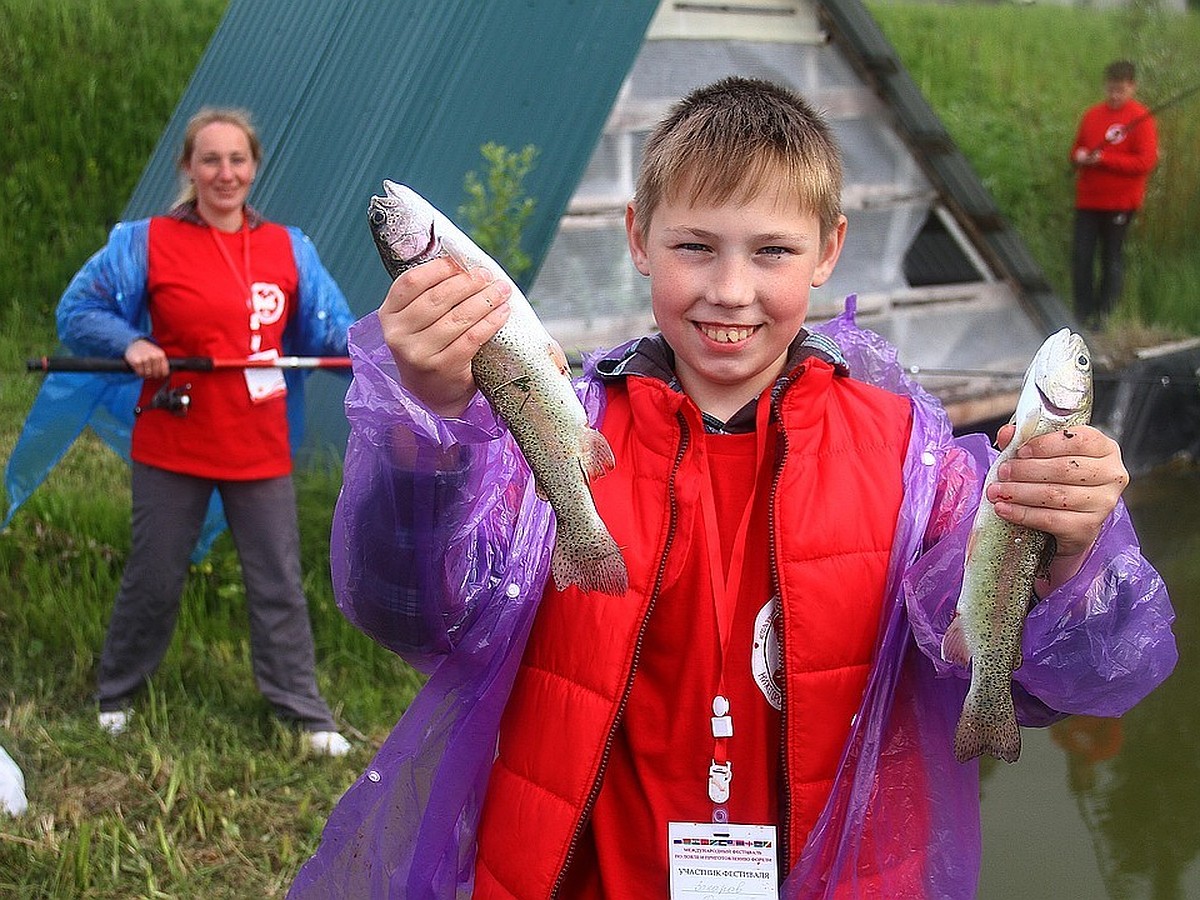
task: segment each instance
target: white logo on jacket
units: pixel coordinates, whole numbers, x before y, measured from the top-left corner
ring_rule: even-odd
[[[262,325],[274,324],[282,318],[286,309],[286,296],[282,290],[277,284],[264,282],[254,282],[251,287],[254,310],[258,321]]]

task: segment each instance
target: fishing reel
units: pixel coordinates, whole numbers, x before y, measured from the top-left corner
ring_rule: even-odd
[[[190,383],[186,383],[180,386],[172,388],[167,380],[162,385],[154,394],[148,406],[144,407],[140,405],[136,406],[134,410],[135,415],[140,415],[149,410],[162,409],[181,417],[186,416],[190,407]]]

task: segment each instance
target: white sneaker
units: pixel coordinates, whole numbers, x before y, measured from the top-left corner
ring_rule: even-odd
[[[98,720],[99,727],[111,735],[115,736],[123,733],[127,729],[130,713],[126,710],[118,710],[106,712],[102,711],[99,713]]]
[[[304,738],[310,750],[316,754],[334,757],[340,757],[346,755],[351,750],[351,744],[339,733],[335,731],[304,732]]]

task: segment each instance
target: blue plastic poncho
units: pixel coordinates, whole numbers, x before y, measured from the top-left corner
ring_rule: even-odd
[[[27,417],[5,470],[5,488],[9,505],[0,529],[7,525],[18,508],[47,477],[85,427],[89,426],[111,449],[128,462],[132,427],[142,381],[132,374],[48,373]],[[150,335],[147,290],[149,218],[115,225],[105,246],[90,258],[69,283],[56,312],[60,338],[71,351],[79,355],[121,358],[130,341]],[[321,263],[313,244],[298,228],[288,227],[299,279],[297,311],[285,334],[285,353],[297,355],[345,355],[348,328],[354,318],[339,287]],[[310,371],[286,370],[291,447],[294,453],[303,440],[304,384]],[[201,560],[225,525],[219,497],[214,493],[193,560]]]

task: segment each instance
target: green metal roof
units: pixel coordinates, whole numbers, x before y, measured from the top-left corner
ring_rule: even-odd
[[[304,228],[359,315],[376,306],[389,285],[366,225],[366,205],[385,177],[411,185],[454,219],[463,200],[463,175],[486,167],[479,148],[489,140],[516,150],[530,143],[538,148],[538,161],[524,184],[537,206],[524,232],[522,247],[535,262],[525,278],[531,281],[595,145],[618,90],[640,46],[658,0],[476,0],[336,2],[325,0],[232,0],[124,212],[127,218],[161,213],[177,192],[176,158],[187,119],[203,105],[235,105],[251,109],[265,146],[265,160],[250,198],[271,219]]]
[[[537,205],[524,230],[522,247],[534,262],[524,279],[534,278],[657,6],[657,0],[480,0],[330,2],[326,0],[231,0],[125,211],[125,219],[164,212],[178,190],[177,154],[188,118],[204,105],[234,105],[251,109],[264,145],[264,161],[249,200],[273,220],[299,226],[311,237],[357,315],[377,307],[390,285],[367,227],[366,206],[385,178],[409,184],[454,219],[464,199],[464,174],[486,167],[479,148],[489,141],[517,150],[531,143],[539,149],[538,160],[524,186]],[[309,380],[307,449],[343,445],[347,427],[342,410],[345,379],[326,376]]]

